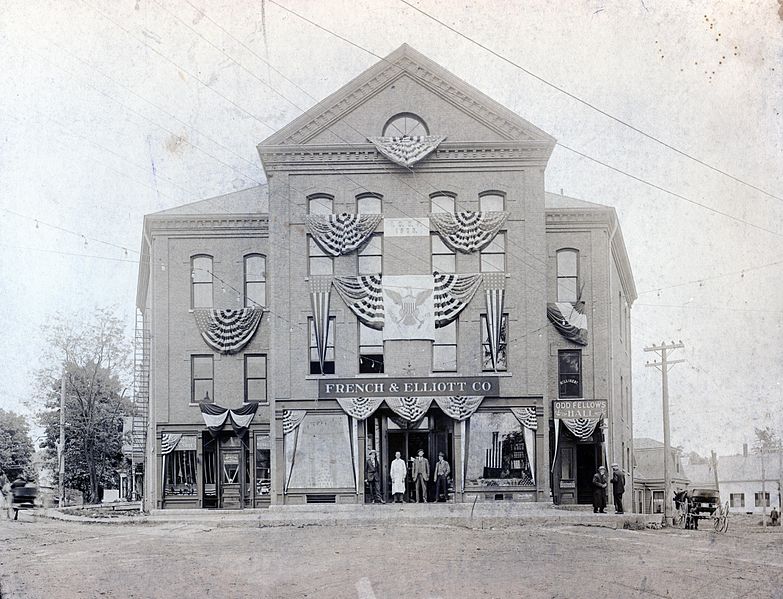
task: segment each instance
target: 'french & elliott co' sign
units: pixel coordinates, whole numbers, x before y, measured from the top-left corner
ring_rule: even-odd
[[[498,379],[492,377],[430,377],[426,378],[378,378],[344,379],[319,379],[319,397],[324,399],[363,397],[438,396],[466,395],[497,396],[499,391]]]

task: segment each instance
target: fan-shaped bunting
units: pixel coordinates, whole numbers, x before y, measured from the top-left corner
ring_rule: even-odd
[[[232,310],[198,309],[194,311],[194,316],[202,337],[209,347],[223,354],[232,354],[238,352],[251,340],[257,329],[265,308],[257,307]]]
[[[469,303],[481,284],[482,274],[442,274],[434,271],[434,296],[435,324],[436,328],[443,327],[452,322]]]
[[[483,396],[445,396],[441,397],[435,397],[435,401],[444,413],[455,420],[460,421],[467,419],[474,413],[484,399]]]
[[[382,293],[382,279],[380,275],[368,275],[364,276],[347,276],[335,278],[333,282],[338,293],[346,304],[362,323],[371,328],[382,330],[384,325],[384,307]]]
[[[593,433],[600,419],[580,418],[573,419],[563,419],[562,421],[567,428],[577,437],[582,440],[588,439]]]
[[[433,400],[433,397],[387,397],[385,400],[387,404],[396,414],[409,421],[414,422],[420,419],[428,410]]]
[[[447,138],[444,136],[403,136],[399,137],[371,137],[367,139],[374,144],[376,148],[380,153],[393,162],[405,167],[411,167],[436,149],[438,145]]]
[[[481,250],[490,243],[505,224],[508,216],[508,212],[498,211],[475,212],[469,211],[453,213],[430,213],[430,222],[435,227],[445,244],[451,249],[465,253],[471,253]]]
[[[359,397],[355,398],[337,398],[337,402],[348,415],[359,420],[364,420],[373,414],[378,408],[383,401],[383,398],[379,397],[374,398]]]
[[[380,214],[357,214],[342,213],[338,214],[318,215],[307,215],[305,221],[309,231],[318,245],[326,252],[331,255],[336,256],[347,254],[359,249],[369,238],[380,222],[382,217]]]

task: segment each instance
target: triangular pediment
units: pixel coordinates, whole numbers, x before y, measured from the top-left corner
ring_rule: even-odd
[[[520,141],[554,143],[553,138],[497,102],[415,50],[405,44],[264,141],[258,146],[364,144],[368,137],[382,136],[384,124],[397,113],[415,113],[426,123],[430,135],[446,137],[449,142],[501,142]]]

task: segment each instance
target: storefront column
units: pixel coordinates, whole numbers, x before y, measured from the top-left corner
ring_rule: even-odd
[[[536,479],[537,501],[542,502],[552,502],[553,498],[551,494],[551,463],[549,447],[549,418],[545,416],[545,412],[543,406],[536,406],[537,427],[535,436],[536,440]]]
[[[203,475],[203,431],[198,431],[196,438],[196,476],[197,502],[198,508],[203,508],[203,498],[204,494],[203,483],[204,478]]]
[[[285,460],[283,428],[283,410],[275,410],[274,419],[274,443],[270,443],[270,455],[272,483],[272,491],[270,499],[272,505],[284,504],[285,466]]]
[[[464,471],[463,450],[465,439],[464,432],[467,427],[467,420],[454,422],[454,462],[453,466],[454,492],[455,502],[459,503],[464,500],[463,485]]]

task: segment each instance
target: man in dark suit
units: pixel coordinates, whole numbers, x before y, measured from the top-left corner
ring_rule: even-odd
[[[365,482],[369,484],[370,494],[373,503],[386,503],[381,494],[381,474],[380,465],[377,459],[377,452],[374,450],[370,450],[368,458],[365,464]]]
[[[616,513],[619,514],[624,514],[623,503],[623,496],[625,488],[625,475],[617,463],[612,463],[612,475],[611,482],[613,489],[613,495]]]
[[[604,466],[600,466],[597,473],[596,472],[592,480],[593,492],[593,505],[594,513],[606,513],[605,509],[607,501],[607,482],[606,469]]]
[[[412,476],[416,491],[416,503],[423,502],[428,503],[427,484],[430,478],[430,466],[429,462],[424,456],[424,450],[419,448],[417,457],[413,460],[413,464],[411,476]]]

